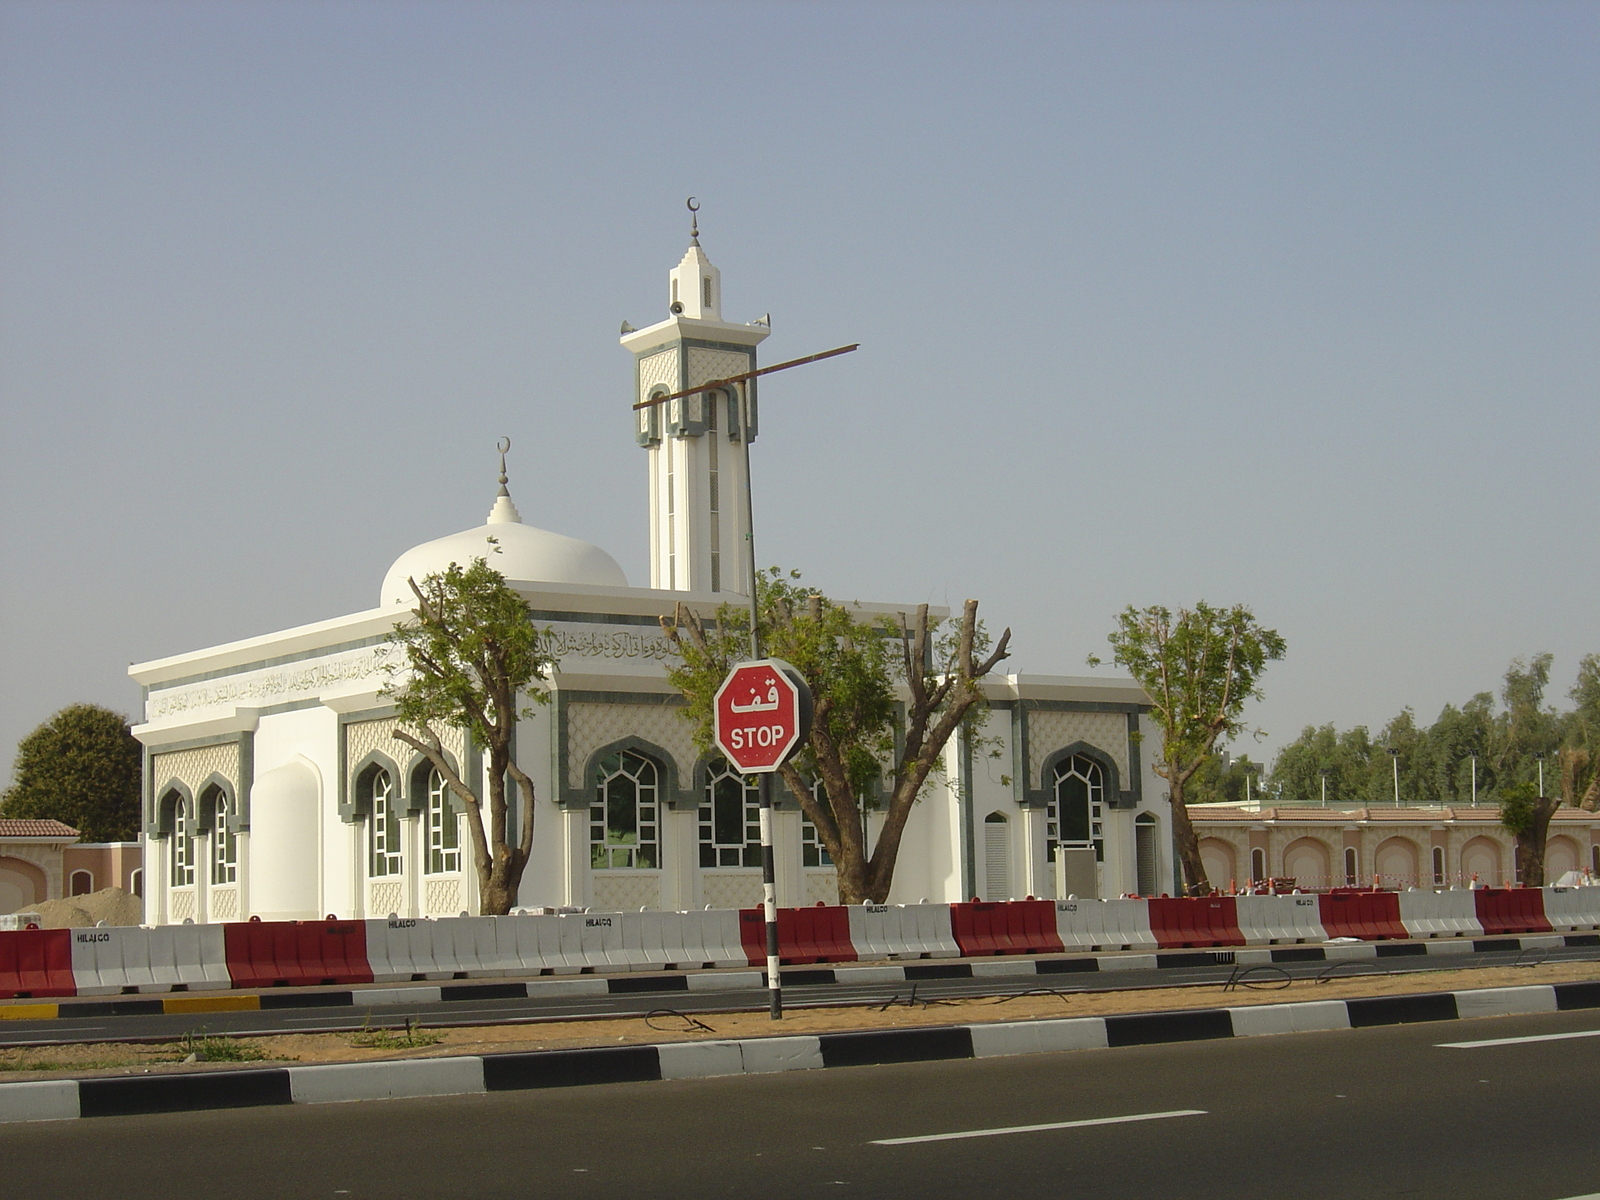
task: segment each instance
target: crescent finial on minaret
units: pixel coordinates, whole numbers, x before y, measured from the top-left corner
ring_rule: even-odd
[[[686,206],[691,212],[691,244],[699,247],[697,216],[700,207],[695,196],[690,196],[686,202]]]

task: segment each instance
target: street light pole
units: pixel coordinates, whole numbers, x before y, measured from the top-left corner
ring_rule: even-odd
[[[1331,773],[1331,769],[1326,767],[1319,770],[1321,789],[1321,807],[1327,808],[1327,787],[1328,779]]]
[[[1546,752],[1542,751],[1536,751],[1534,756],[1538,765],[1538,777],[1539,781],[1538,790],[1538,795],[1542,802],[1545,796],[1544,779],[1544,764],[1546,756]]]
[[[1471,803],[1473,807],[1477,807],[1477,776],[1476,767],[1478,755],[1478,751],[1474,750],[1469,752],[1471,761]]]
[[[751,408],[750,383],[758,377],[855,351],[859,344],[850,345],[716,380],[670,394],[653,397],[633,404],[634,411],[662,404],[691,395],[714,392],[736,385],[739,399],[741,444],[744,469],[747,563],[749,573],[750,649],[752,660],[762,659],[757,580],[757,562],[753,532],[753,489],[750,452]],[[761,773],[759,781],[759,821],[763,868],[763,906],[766,929],[767,973],[770,1017],[773,1021],[782,1019],[781,971],[775,885],[775,854],[772,836],[772,808],[771,773]]]
[[[1391,755],[1393,770],[1394,804],[1397,809],[1400,805],[1400,800],[1398,770],[1398,759],[1400,752],[1398,748],[1389,748],[1387,752]]]

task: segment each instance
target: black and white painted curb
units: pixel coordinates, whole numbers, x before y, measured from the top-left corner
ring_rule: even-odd
[[[853,985],[940,980],[1157,970],[1234,965],[1244,966],[1425,956],[1446,956],[1600,946],[1600,933],[1469,939],[1458,938],[1174,951],[1054,958],[998,957],[967,962],[918,962],[785,968],[781,975],[784,986]],[[63,1001],[29,1007],[28,1018],[94,1018],[231,1009],[252,998],[260,1009],[423,1005],[503,999],[562,999],[651,993],[757,991],[767,987],[763,970],[748,970],[546,977],[520,982],[470,981],[341,990],[265,992],[255,996],[215,992],[210,1003],[186,996]]]
[[[226,1108],[445,1096],[611,1083],[638,1082],[1000,1056],[1369,1027],[1393,1024],[1600,1008],[1600,981],[1349,999],[1016,1022],[487,1055],[0,1084],[0,1123],[133,1115]]]

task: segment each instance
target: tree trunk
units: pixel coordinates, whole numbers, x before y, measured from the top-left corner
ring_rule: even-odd
[[[1545,887],[1545,860],[1549,826],[1555,808],[1559,806],[1559,798],[1540,797],[1535,806],[1534,813],[1527,830],[1515,836],[1522,886],[1531,887]]]
[[[1182,894],[1193,896],[1206,896],[1214,889],[1208,879],[1198,845],[1198,838],[1188,814],[1183,794],[1183,785],[1179,783],[1171,786],[1170,793],[1174,839],[1184,875]]]

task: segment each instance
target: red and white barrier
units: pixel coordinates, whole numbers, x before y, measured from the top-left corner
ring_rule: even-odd
[[[1544,889],[1544,911],[1553,931],[1560,933],[1600,929],[1600,885],[1570,888],[1554,887]]]
[[[1321,923],[1317,898],[1313,895],[1242,895],[1234,898],[1238,927],[1248,945],[1265,945],[1275,943],[1289,944],[1327,941],[1327,935]]]
[[[1472,891],[1464,889],[1438,891],[1409,891],[1400,893],[1398,901],[1402,923],[1413,938],[1475,938],[1483,935],[1483,926],[1478,920]]]

